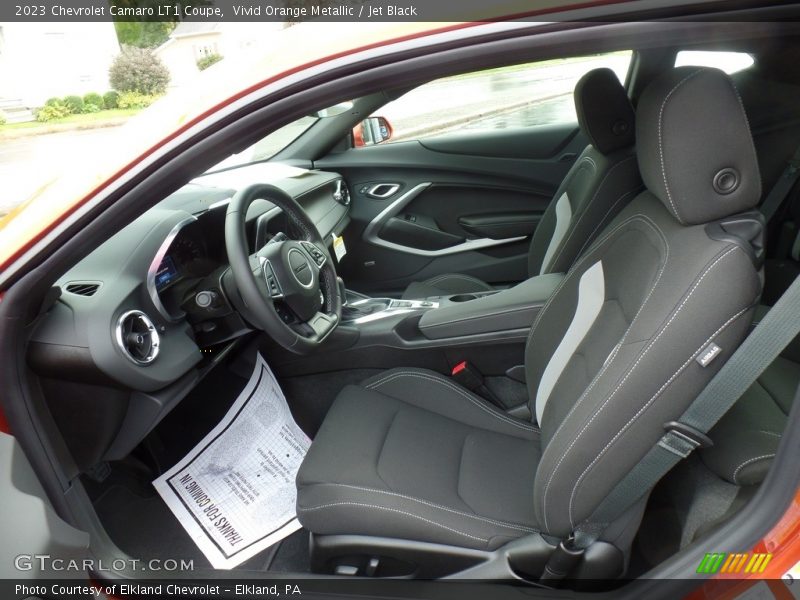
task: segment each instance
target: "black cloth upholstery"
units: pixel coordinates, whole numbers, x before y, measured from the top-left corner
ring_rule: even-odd
[[[787,423],[789,413],[795,400],[800,378],[800,339],[795,339],[739,400],[734,406],[708,434],[715,445],[702,450],[700,454],[706,465],[719,476],[732,483],[745,486],[758,484],[764,479],[771,465]],[[771,308],[763,305],[757,308],[754,318],[754,326]]]
[[[539,457],[538,430],[527,422],[510,417],[444,376],[423,369],[394,369],[356,386],[348,387],[340,394],[327,416],[298,474],[298,515],[305,527],[317,533],[354,533],[410,539],[491,550],[509,540],[538,531],[533,515],[533,482]],[[359,435],[342,435],[356,430]]]
[[[752,485],[763,481],[775,455],[782,436],[800,379],[800,365],[780,356],[708,434],[715,445],[702,451],[701,455],[706,465],[719,476],[736,485]]]
[[[576,85],[574,96],[579,125],[589,139],[592,146],[601,153],[608,154],[633,145],[635,140],[635,113],[626,91],[613,70],[606,68],[599,68],[591,71],[583,76]]]
[[[528,278],[542,274],[566,272],[580,254],[613,218],[642,188],[633,148],[635,116],[625,89],[613,71],[606,69],[596,69],[583,76],[575,88],[574,97],[581,128],[592,142],[578,157],[560,185],[533,234],[528,253]],[[449,273],[410,284],[403,293],[404,300],[492,290],[492,286],[476,278],[462,274]],[[565,234],[554,241],[557,229],[556,203],[566,194],[571,214]],[[548,249],[552,243],[554,247],[548,258]]]
[[[493,291],[493,287],[477,278],[462,274],[445,274],[420,282],[412,282],[406,289],[403,295],[403,299],[415,299],[466,293]]]
[[[526,345],[525,369],[531,409],[539,428],[498,411],[445,377],[424,370],[396,369],[340,393],[298,473],[298,518],[313,533],[384,536],[492,550],[515,537],[540,534],[563,540],[581,524],[625,475],[663,436],[665,423],[677,420],[733,353],[747,333],[762,289],[759,272],[745,249],[735,240],[709,238],[704,223],[689,225],[658,195],[663,189],[643,191],[622,209],[566,274],[533,323]],[[659,119],[660,106],[677,93],[684,108],[702,104],[729,112],[730,128],[750,137],[743,112],[727,110],[739,100],[725,75],[715,72],[686,78],[669,73],[652,84],[655,91],[644,93],[636,121]],[[701,141],[678,125],[699,172],[729,153],[727,137],[712,135]],[[679,202],[679,214],[717,218],[748,207],[737,201],[726,206],[713,194],[695,189],[690,212]],[[628,549],[619,531],[635,531],[641,514],[630,510],[603,532],[601,539]],[[673,174],[670,160],[663,164],[670,183],[686,166],[678,160]],[[721,349],[710,363],[699,361],[713,342]],[[639,160],[646,163],[653,148],[646,148]]]
[[[731,79],[720,70],[707,68],[681,67],[660,78],[646,89],[639,102],[636,132],[640,171],[647,188],[659,198],[681,224],[688,225],[710,222],[757,206],[761,194],[761,181],[757,157],[744,109]],[[715,102],[708,102],[706,98],[714,98]]]

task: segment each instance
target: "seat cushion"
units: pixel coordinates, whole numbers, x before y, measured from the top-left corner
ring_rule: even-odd
[[[455,294],[493,291],[493,287],[477,278],[466,275],[456,273],[440,275],[421,282],[412,282],[406,289],[402,297],[404,299],[418,299],[436,296],[443,296]]]
[[[751,485],[759,483],[765,478],[783,433],[800,379],[800,364],[779,356],[711,431],[709,435],[714,443],[713,447],[702,450],[701,456],[708,467],[722,478],[739,485]]]
[[[540,454],[537,429],[529,423],[512,418],[442,375],[422,369],[393,369],[358,386],[347,386],[335,400],[298,474],[298,519],[309,530],[318,534],[354,534],[390,537],[487,550],[492,550],[509,541],[537,531],[532,502],[534,477]]]

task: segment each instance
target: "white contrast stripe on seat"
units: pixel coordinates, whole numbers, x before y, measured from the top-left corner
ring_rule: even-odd
[[[550,264],[555,253],[567,233],[572,217],[572,211],[568,196],[565,191],[556,202],[555,212],[556,224],[544,257],[542,263],[540,274],[545,273]]]
[[[603,305],[605,298],[605,286],[602,262],[598,261],[581,276],[578,287],[578,300],[573,318],[559,345],[551,357],[540,380],[536,396],[535,407],[537,422],[541,427],[543,413],[547,402],[552,391],[568,362],[594,323]]]

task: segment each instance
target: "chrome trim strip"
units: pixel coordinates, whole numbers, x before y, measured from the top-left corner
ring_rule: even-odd
[[[467,240],[460,244],[437,250],[425,250],[394,243],[380,238],[378,234],[385,223],[397,214],[423,191],[432,185],[431,181],[417,185],[390,204],[371,221],[364,230],[363,239],[370,243],[404,253],[427,257],[439,257],[492,247],[524,240],[527,236],[520,236],[502,239],[483,238]]]
[[[193,222],[197,221],[196,216],[189,216],[178,222],[171,230],[157,251],[148,269],[146,279],[146,288],[149,296],[155,308],[163,318],[170,322],[175,322],[183,318],[184,314],[176,315],[171,315],[162,304],[156,288],[155,279],[158,269],[169,249],[172,243],[182,229]]]
[[[226,206],[232,201],[232,196],[227,198],[217,201],[211,204],[207,207],[207,211],[216,209],[222,207]]]

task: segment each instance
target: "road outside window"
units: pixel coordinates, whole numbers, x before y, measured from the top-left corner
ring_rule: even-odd
[[[431,137],[457,131],[475,131],[538,126],[562,123],[577,122],[572,94],[577,81],[590,70],[603,67],[611,68],[624,84],[632,54],[629,50],[611,53],[573,58],[559,59],[492,69],[439,79],[418,87],[376,111],[372,117],[384,117],[392,126],[392,137],[384,144]]]

